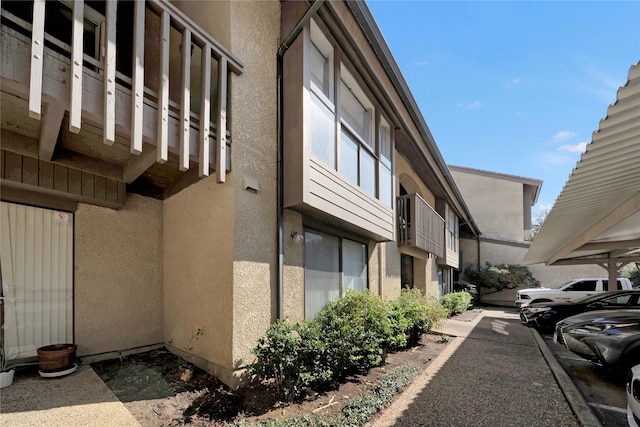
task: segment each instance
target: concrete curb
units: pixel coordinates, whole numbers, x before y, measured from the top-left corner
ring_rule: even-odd
[[[594,414],[581,393],[557,360],[537,330],[530,328],[532,334],[537,343],[539,348],[568,403],[574,413],[582,426],[589,427],[603,427],[598,419]]]

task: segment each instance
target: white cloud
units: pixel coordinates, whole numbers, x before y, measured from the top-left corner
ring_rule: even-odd
[[[514,79],[507,83],[506,86],[507,88],[511,88],[512,87],[519,84],[521,81],[521,79],[519,78],[514,78]]]
[[[563,145],[558,148],[558,151],[563,152],[573,153],[577,153],[580,154],[585,152],[586,147],[588,143],[586,142],[581,142],[576,144],[570,145]]]
[[[429,65],[429,63],[427,61],[423,60],[422,61],[418,61],[414,62],[414,64],[420,67],[425,67]]]
[[[484,104],[477,100],[475,100],[469,104],[459,103],[456,105],[460,108],[465,109],[475,109],[480,107],[484,105]]]
[[[568,130],[557,132],[552,138],[554,142],[562,142],[566,141],[578,135],[576,133]]]

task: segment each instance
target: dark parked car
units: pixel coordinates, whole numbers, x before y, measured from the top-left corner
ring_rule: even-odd
[[[554,338],[557,342],[566,346],[568,350],[580,356],[601,366],[625,369],[640,362],[640,308],[630,310],[603,310],[584,313],[569,317],[557,323]]]
[[[605,292],[583,298],[573,302],[557,302],[533,303],[521,310],[520,315],[521,321],[526,325],[535,327],[541,330],[553,330],[557,322],[565,318],[588,311],[608,309],[640,309],[640,288],[635,290],[613,291]]]

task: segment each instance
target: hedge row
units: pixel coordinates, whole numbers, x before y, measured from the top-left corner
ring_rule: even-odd
[[[252,352],[256,357],[256,362],[250,366],[250,372],[260,380],[273,380],[282,400],[292,401],[310,387],[322,387],[341,382],[347,376],[353,373],[366,371],[382,364],[385,351],[395,351],[417,344],[421,334],[429,331],[435,323],[444,319],[453,312],[446,298],[446,306],[434,299],[427,300],[418,289],[402,290],[400,297],[392,301],[385,301],[368,291],[360,292],[349,291],[344,297],[330,303],[316,315],[315,320],[291,324],[280,320],[271,325]],[[456,297],[455,310],[463,305],[458,300],[464,297]],[[469,305],[471,295],[464,293],[469,297],[464,308]]]

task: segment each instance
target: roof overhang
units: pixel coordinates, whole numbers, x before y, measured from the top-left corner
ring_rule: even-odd
[[[607,116],[600,121],[599,129],[593,134],[592,140],[578,162],[522,262],[525,265],[544,263],[548,265],[593,264],[640,262],[640,62],[630,67],[627,83],[618,90],[616,102],[608,107]]]

